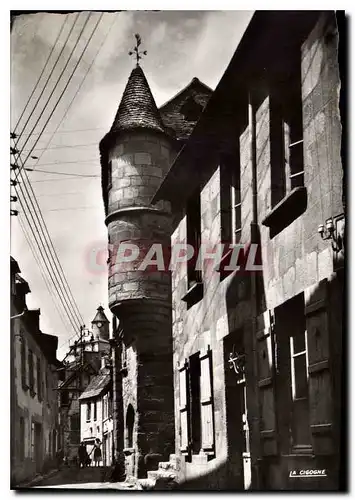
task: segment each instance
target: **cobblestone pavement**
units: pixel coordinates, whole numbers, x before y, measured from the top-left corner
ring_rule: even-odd
[[[86,483],[64,484],[56,484],[44,486],[37,486],[34,488],[49,488],[49,489],[53,488],[58,489],[56,488],[63,489],[98,489],[121,490],[135,490],[139,489],[132,484],[122,483],[109,483],[105,482],[103,483]]]
[[[111,489],[128,490],[138,489],[137,485],[128,482],[112,483],[104,480],[105,476],[108,472],[110,468],[100,467],[91,467],[83,469],[76,467],[67,467],[59,470],[55,473],[41,479],[31,486],[31,488],[49,488],[72,489]]]

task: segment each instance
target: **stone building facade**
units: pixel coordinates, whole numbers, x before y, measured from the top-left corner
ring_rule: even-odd
[[[344,193],[339,106],[338,32],[335,14],[331,12],[257,12],[253,17],[227,69],[184,147],[175,160],[152,202],[170,201],[174,214],[171,247],[178,244],[205,245],[210,255],[200,273],[190,263],[181,263],[172,270],[173,349],[175,416],[175,449],[179,465],[179,489],[301,489],[322,490],[339,488],[342,471],[340,443],[343,315]],[[216,269],[210,264],[220,242],[241,246],[238,263],[240,270],[228,271],[232,252],[226,252]],[[252,248],[258,249],[250,260],[260,266],[259,271],[247,271],[245,264]],[[313,470],[311,477],[304,477],[307,470]]]
[[[130,76],[111,130],[100,143],[103,194],[109,247],[109,306],[115,317],[113,336],[113,405],[115,456],[124,453],[126,475],[142,478],[159,464],[169,469],[169,455],[180,489],[268,489],[338,489],[340,484],[340,444],[344,263],[344,178],[341,157],[341,129],[339,113],[338,29],[334,12],[255,12],[215,92],[196,79],[158,110],[141,67],[137,65]],[[167,253],[188,244],[196,250],[192,260],[181,259],[167,271],[142,265],[147,255],[153,259],[160,244]],[[200,247],[205,251],[202,270],[195,267]],[[237,270],[229,269],[238,249]],[[321,471],[307,478],[299,471]],[[219,258],[220,243],[227,245]],[[136,248],[134,259],[126,259]]]
[[[102,307],[100,305],[91,323],[91,330],[83,328],[81,332],[81,338],[76,340],[70,347],[68,352],[63,361],[63,365],[58,373],[59,375],[58,398],[61,424],[61,445],[66,463],[76,464],[78,448],[80,443],[81,426],[80,405],[79,397],[83,393],[100,370],[102,356],[111,353],[109,338],[109,321],[106,316]]]
[[[85,390],[79,397],[80,407],[80,441],[84,443],[94,466],[94,460],[93,453],[95,440],[98,439],[101,444],[102,459],[98,465],[111,466],[113,457],[113,430],[112,407],[112,384],[111,367],[109,361],[108,356],[103,356],[99,373],[93,377],[90,383]]]
[[[57,371],[61,364],[56,357],[58,337],[40,332],[40,310],[28,310],[26,304],[26,296],[30,291],[28,284],[20,274],[20,269],[15,259],[11,258],[11,365],[11,487],[13,488],[31,480],[34,476],[56,466],[56,456],[59,446],[60,424],[59,426],[57,395],[58,376]]]

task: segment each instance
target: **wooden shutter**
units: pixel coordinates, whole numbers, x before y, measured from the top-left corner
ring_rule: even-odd
[[[185,362],[179,369],[179,400],[180,422],[180,451],[185,454],[189,453],[189,415],[188,392],[188,364],[186,359]]]
[[[274,388],[275,379],[274,374],[274,351],[273,326],[271,323],[271,313],[268,311],[257,317],[257,335],[256,333],[257,350],[259,407],[260,411],[260,427],[261,449],[263,456],[277,455],[277,437]]]
[[[214,453],[215,446],[214,439],[213,403],[212,390],[212,352],[209,347],[207,350],[200,350],[200,364],[201,368],[200,385],[201,411],[201,419],[202,449],[207,453]]]
[[[27,389],[27,380],[26,361],[26,345],[24,336],[22,333],[21,342],[21,375],[22,385],[23,389]]]
[[[305,290],[305,308],[308,350],[309,397],[310,413],[310,423],[313,449],[315,454],[330,454],[334,452],[334,448],[332,436],[332,390],[329,355],[329,328],[327,302],[327,280],[325,279],[316,285]]]

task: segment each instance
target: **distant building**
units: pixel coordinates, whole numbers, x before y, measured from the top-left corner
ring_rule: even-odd
[[[102,361],[101,368],[98,374],[94,376],[85,390],[79,398],[80,404],[80,441],[83,441],[93,464],[94,458],[93,451],[95,440],[99,439],[101,446],[102,459],[99,465],[108,466],[112,465],[113,453],[113,429],[112,406],[112,380],[108,357],[103,356]]]
[[[27,281],[20,276],[20,269],[16,260],[11,257],[11,398],[11,486],[14,487],[25,481],[32,479],[36,474],[56,467],[56,454],[60,446],[59,437],[60,433],[57,396],[58,375],[57,370],[61,365],[56,356],[58,344],[58,337],[42,333],[40,329],[40,310],[28,310],[26,304],[26,295],[31,292]]]
[[[91,330],[83,329],[81,339],[76,340],[70,347],[69,351],[63,362],[63,368],[59,371],[60,379],[60,383],[58,388],[63,450],[65,459],[70,463],[76,463],[77,459],[77,453],[80,442],[80,408],[79,397],[97,374],[100,369],[102,354],[110,352],[109,335],[109,321],[106,316],[102,307],[100,305],[92,322],[92,326]]]

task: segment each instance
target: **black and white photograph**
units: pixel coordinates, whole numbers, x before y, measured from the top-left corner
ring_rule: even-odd
[[[9,490],[65,490],[129,491],[346,492],[348,487],[348,340],[346,306],[346,216],[347,198],[348,14],[341,10],[217,10],[211,10],[12,10],[9,17],[10,61],[10,160],[8,216],[10,221],[9,288],[9,370],[5,383],[10,385],[9,451]]]

